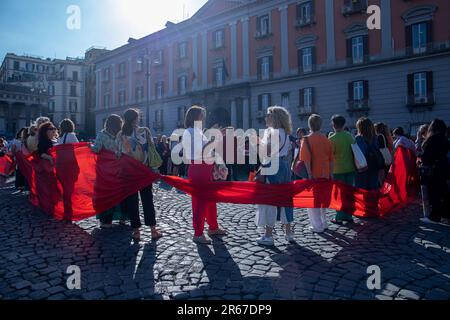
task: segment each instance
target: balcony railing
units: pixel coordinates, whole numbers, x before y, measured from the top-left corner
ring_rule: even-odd
[[[315,17],[313,16],[302,16],[304,17],[299,17],[296,19],[295,26],[296,28],[300,28],[308,26],[315,24]]]
[[[431,93],[424,96],[420,96],[410,95],[406,96],[406,106],[411,110],[417,108],[423,108],[423,107],[431,109],[433,105],[434,106],[436,102],[435,95],[434,93]]]
[[[164,127],[163,124],[163,122],[161,121],[154,121],[153,124],[153,128],[158,131],[162,131]]]
[[[305,119],[312,115],[314,113],[315,107],[316,106],[298,106],[297,109],[297,115],[298,115],[300,119]]]
[[[262,39],[267,38],[273,35],[272,34],[270,31],[256,31],[254,34],[254,38],[257,39]]]
[[[345,17],[346,16],[357,13],[362,13],[366,12],[368,6],[367,4],[367,0],[346,0],[342,8],[342,13]]]
[[[369,99],[362,99],[360,100],[348,100],[347,103],[347,112],[349,112],[351,114],[360,112],[361,113],[368,114],[369,109],[370,111],[369,103]]]

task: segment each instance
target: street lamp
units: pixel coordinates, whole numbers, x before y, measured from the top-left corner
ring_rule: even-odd
[[[30,91],[33,93],[37,93],[38,97],[38,103],[39,113],[39,117],[43,116],[42,115],[41,96],[47,93],[47,91],[45,88],[45,83],[44,81],[40,81],[37,86],[35,85],[37,84],[33,83],[33,86]]]
[[[147,97],[146,99],[147,127],[150,128],[150,91],[151,93],[150,82],[151,74],[150,69],[151,65],[150,56],[148,48],[146,48],[146,52],[143,58],[145,60],[146,64],[146,69],[145,73],[146,79]],[[138,60],[138,63],[142,65],[145,62],[141,60]]]

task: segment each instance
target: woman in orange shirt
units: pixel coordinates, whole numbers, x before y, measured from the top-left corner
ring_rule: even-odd
[[[300,152],[300,159],[304,161],[309,179],[332,179],[333,167],[333,153],[332,144],[324,134],[320,132],[322,125],[322,120],[319,115],[313,114],[308,118],[308,123],[311,133],[303,139]],[[326,217],[326,208],[312,208],[307,210],[311,225],[310,228],[313,232],[321,233],[328,228]]]

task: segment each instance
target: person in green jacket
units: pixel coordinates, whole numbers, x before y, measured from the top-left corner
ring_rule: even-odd
[[[355,178],[355,169],[353,157],[353,153],[351,145],[355,143],[355,140],[351,134],[344,130],[346,119],[342,116],[338,115],[334,115],[331,120],[334,131],[334,133],[330,135],[329,139],[331,142],[333,147],[334,167],[334,179],[340,181],[349,185],[354,186]],[[353,221],[353,215],[337,210],[335,218],[330,222],[337,224],[342,224],[344,221],[352,223]]]

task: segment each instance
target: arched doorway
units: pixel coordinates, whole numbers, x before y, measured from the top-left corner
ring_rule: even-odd
[[[231,122],[231,119],[230,112],[226,109],[222,107],[217,107],[217,108],[210,110],[207,111],[208,114],[207,119],[207,125],[208,127],[212,127],[213,125],[217,124],[221,127],[225,127],[230,126]]]

